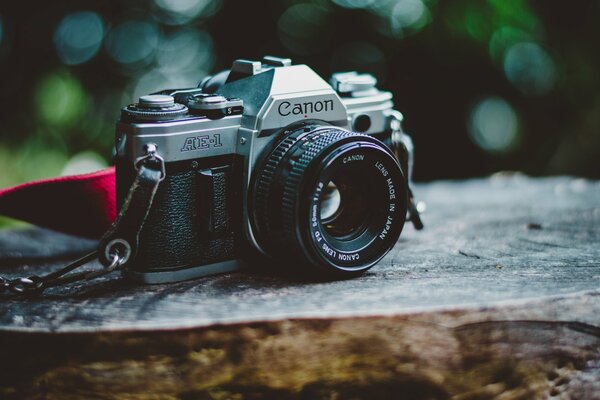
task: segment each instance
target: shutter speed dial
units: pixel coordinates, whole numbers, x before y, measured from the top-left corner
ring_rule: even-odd
[[[219,119],[229,115],[241,114],[243,110],[243,104],[241,99],[228,99],[223,96],[216,94],[198,94],[188,100],[188,107],[191,114],[205,116],[210,119]]]

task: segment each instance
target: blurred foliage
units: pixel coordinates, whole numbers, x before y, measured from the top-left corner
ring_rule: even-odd
[[[600,3],[591,0],[568,2],[541,0],[333,0],[235,1],[231,0],[61,1],[30,4],[26,2],[3,2],[0,6],[0,95],[0,187],[39,178],[94,169],[110,163],[114,124],[120,108],[144,93],[168,87],[194,87],[207,73],[228,67],[234,58],[259,58],[266,54],[288,56],[298,63],[307,63],[325,77],[336,71],[358,69],[376,74],[382,87],[394,92],[397,106],[406,116],[406,128],[413,136],[417,150],[416,179],[461,178],[488,174],[500,169],[521,170],[533,175],[572,174],[600,178],[600,59],[596,44],[600,35]]]

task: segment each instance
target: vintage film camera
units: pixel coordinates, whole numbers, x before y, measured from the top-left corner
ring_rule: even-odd
[[[356,275],[370,268],[394,246],[409,215],[417,228],[421,227],[409,187],[412,161],[412,143],[399,127],[403,115],[393,109],[392,93],[378,90],[374,76],[354,72],[334,74],[329,84],[306,65],[293,65],[289,59],[267,56],[261,61],[236,60],[230,69],[204,79],[198,88],[165,90],[139,98],[139,102],[123,109],[116,130],[116,159],[118,202],[122,202],[136,174],[135,162],[150,144],[165,161],[166,179],[161,183],[141,234],[138,255],[127,271],[135,278],[148,283],[172,282],[242,268],[245,260],[263,257],[282,270],[311,271],[339,277]]]

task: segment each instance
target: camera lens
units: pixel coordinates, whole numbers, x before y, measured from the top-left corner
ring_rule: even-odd
[[[408,196],[404,174],[392,153],[383,143],[372,137],[338,128],[315,124],[286,129],[274,147],[267,150],[254,171],[252,191],[249,198],[253,231],[261,248],[275,258],[297,267],[317,266],[322,271],[339,274],[355,274],[365,271],[382,258],[396,243],[405,222]]]

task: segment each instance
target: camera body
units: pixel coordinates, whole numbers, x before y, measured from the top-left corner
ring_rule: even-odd
[[[403,116],[393,109],[392,93],[376,89],[376,79],[368,74],[348,73],[334,74],[329,84],[306,65],[293,65],[289,59],[266,57],[261,61],[236,60],[230,70],[205,78],[198,88],[165,90],[140,98],[139,102],[123,109],[116,128],[116,164],[118,205],[122,202],[136,174],[135,161],[143,156],[147,144],[154,144],[165,163],[166,177],[160,185],[141,233],[138,254],[127,272],[136,279],[148,283],[172,282],[244,268],[246,259],[259,255],[293,268],[305,268],[339,276],[361,273],[382,258],[396,242],[404,224],[411,199],[409,185],[412,163],[412,144],[399,126]]]

